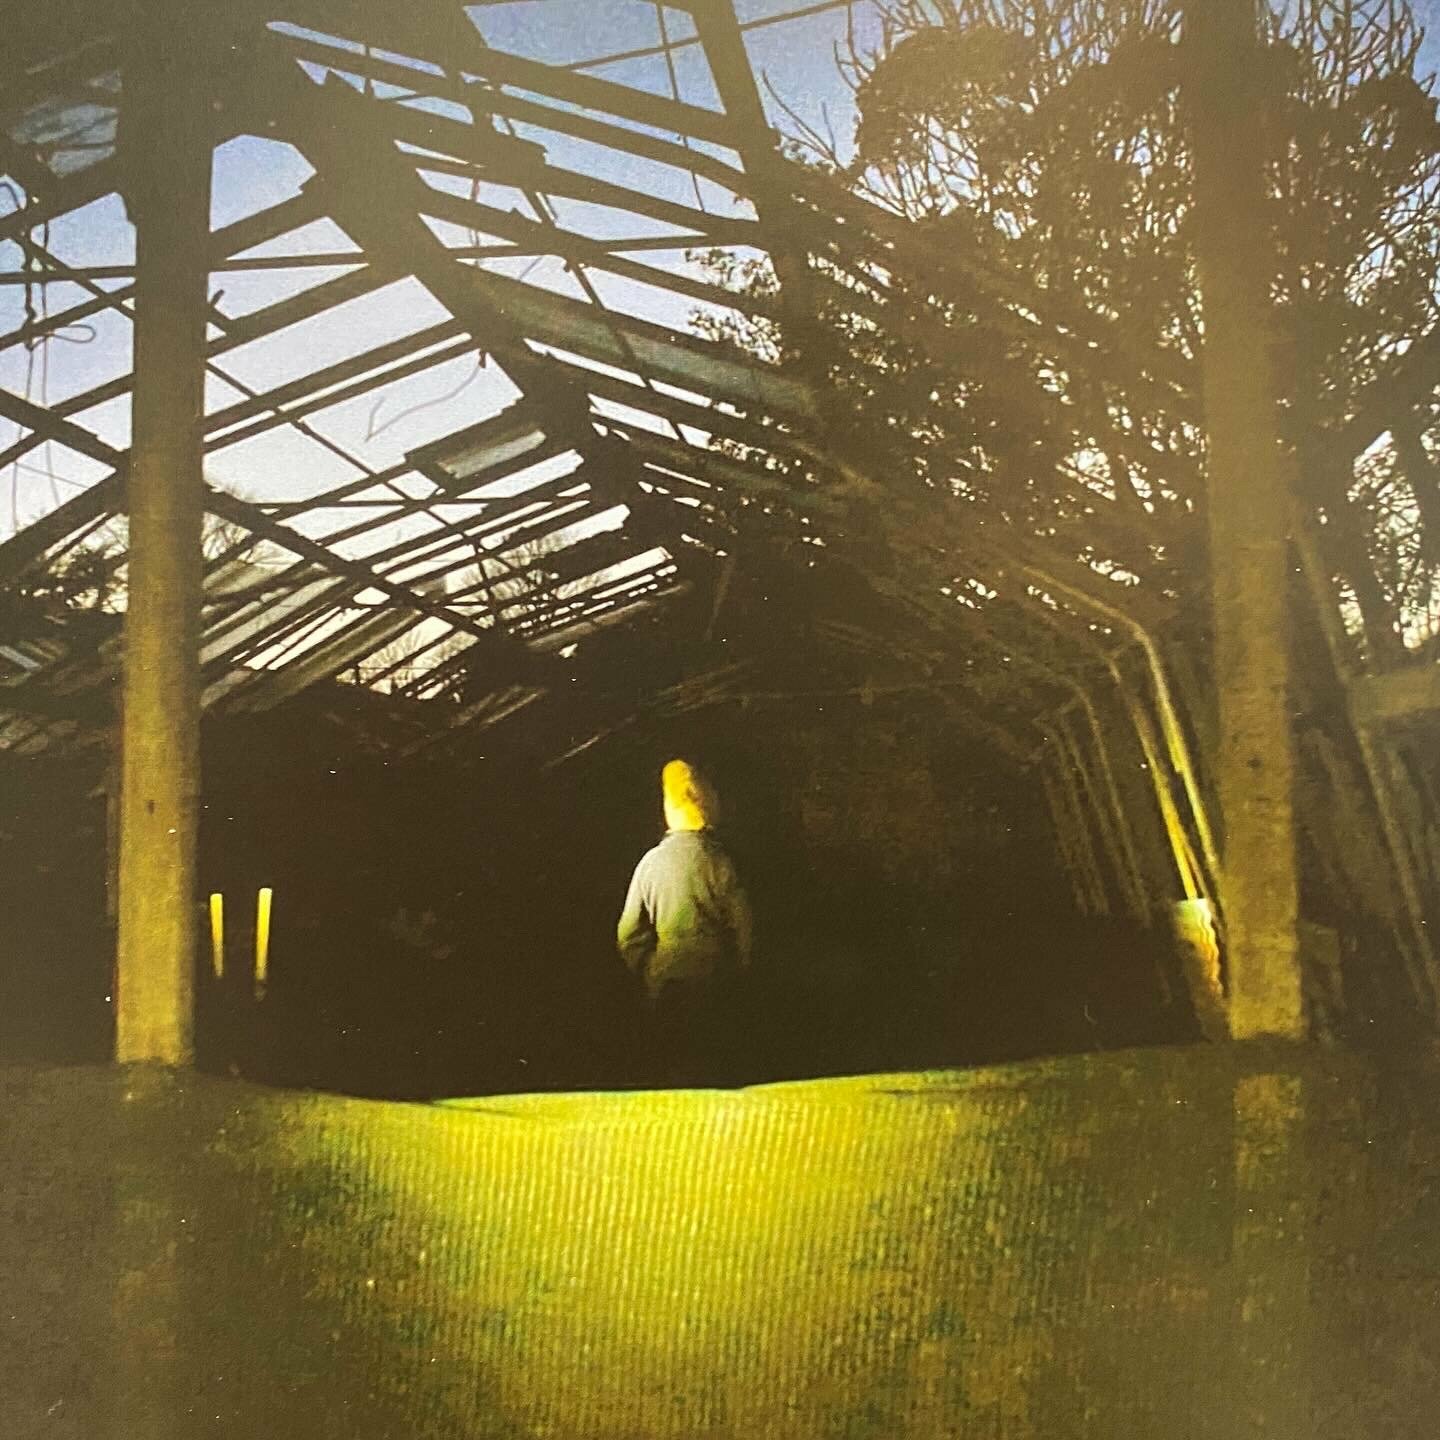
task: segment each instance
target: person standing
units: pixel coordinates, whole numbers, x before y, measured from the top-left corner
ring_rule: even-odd
[[[661,778],[666,834],[637,864],[617,928],[617,943],[621,958],[643,988],[651,1044],[665,1083],[721,1083],[735,1061],[735,1035],[726,1021],[732,1009],[736,982],[751,962],[752,922],[750,905],[734,865],[714,833],[719,804],[712,786],[693,766],[678,758],[664,765]]]

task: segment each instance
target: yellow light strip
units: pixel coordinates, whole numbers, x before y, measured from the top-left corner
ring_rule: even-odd
[[[273,890],[269,887],[259,889],[257,897],[257,910],[255,940],[254,984],[256,999],[263,998],[267,986]]]
[[[209,895],[209,911],[213,975],[218,980],[224,977],[224,907],[223,894],[216,892]]]

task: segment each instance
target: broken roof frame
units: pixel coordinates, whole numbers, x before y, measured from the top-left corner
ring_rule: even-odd
[[[202,659],[208,707],[261,709],[342,674],[424,713],[401,748],[522,713],[567,675],[558,658],[697,587],[722,598],[741,544],[726,511],[741,496],[802,515],[832,556],[842,555],[847,494],[891,494],[826,447],[826,396],[787,368],[695,334],[687,305],[780,323],[793,351],[804,352],[811,267],[856,226],[986,290],[1001,328],[1034,333],[1026,294],[786,159],[769,127],[731,0],[672,0],[694,20],[694,34],[644,53],[699,47],[719,109],[495,49],[452,0],[396,7],[369,0],[232,0],[215,19],[228,57],[214,72],[215,147],[245,135],[287,143],[314,171],[298,192],[211,230],[211,272],[324,271],[317,280],[235,314],[212,302],[207,368],[230,397],[206,411],[207,459],[280,433],[301,436],[348,472],[316,493],[251,499],[212,482],[206,504],[229,527],[207,561]],[[876,592],[914,618],[916,651],[945,652],[914,671],[959,727],[1009,764],[1051,766],[1051,804],[1079,809],[1078,783],[1135,906],[1145,901],[1096,706],[1104,702],[1142,752],[1185,894],[1214,894],[1217,864],[1203,789],[1157,637],[1177,603],[1033,536],[973,529],[959,506],[902,577],[868,576]],[[124,172],[111,138],[125,82],[116,11],[98,0],[60,0],[46,8],[0,1],[9,49],[0,63],[0,170],[25,196],[0,222],[0,242],[19,246],[21,267],[0,273],[0,294],[60,287],[65,306],[35,309],[0,339],[0,356],[107,317],[127,324],[134,295],[128,266],[67,264],[48,243],[46,225],[118,192]],[[126,446],[90,421],[100,407],[124,403],[131,377],[123,370],[54,403],[0,386],[0,416],[17,427],[0,471],[53,444],[102,471],[0,544],[0,594],[32,579],[125,513]],[[120,617],[98,624],[0,636],[0,749],[22,753],[106,734]],[[326,414],[470,361],[517,393],[381,464],[325,430]],[[440,315],[274,381],[249,385],[225,359],[405,283],[421,288]],[[779,296],[733,293],[667,254],[715,249],[770,258]],[[745,665],[731,663],[634,699],[675,710],[744,694]],[[1084,317],[1063,317],[1046,337],[1080,365],[1126,344]],[[1162,406],[1190,422],[1195,402],[1159,356],[1142,356],[1134,374]],[[1401,356],[1385,385],[1430,393],[1438,348],[1433,334]],[[817,616],[814,631],[845,654],[874,655],[876,637]],[[1434,708],[1436,686],[1387,686],[1384,714]],[[275,245],[323,221],[348,244],[275,254]],[[1363,410],[1343,438],[1355,454],[1372,441],[1383,420]],[[647,168],[686,179],[696,202],[633,178]],[[590,233],[579,207],[625,218],[616,232]],[[551,265],[550,282],[503,270],[511,261]],[[567,144],[621,164],[565,164]],[[1332,576],[1311,577],[1334,625]],[[626,724],[609,716],[572,754]],[[1081,846],[1069,858],[1078,873],[1097,868]],[[605,298],[612,285],[629,286],[630,304]],[[723,214],[706,197],[735,198]]]
[[[592,417],[580,365],[541,350],[534,341],[630,372],[605,377],[635,411],[668,383],[668,409],[684,404],[705,425],[707,405],[683,402],[681,392],[716,393],[755,407],[772,388],[782,408],[803,408],[804,396],[791,382],[675,330],[609,312],[585,280],[587,266],[602,267],[694,302],[724,302],[719,287],[629,260],[625,241],[603,243],[556,223],[548,197],[566,193],[592,204],[626,205],[675,233],[627,242],[676,249],[753,239],[756,222],[715,216],[545,163],[540,147],[494,128],[502,113],[720,179],[744,182],[742,170],[631,125],[660,123],[713,142],[725,134],[725,116],[487,50],[456,7],[433,6],[422,32],[454,8],[452,38],[468,42],[466,75],[452,79],[292,27],[261,26],[249,39],[254,64],[225,106],[217,145],[234,133],[286,134],[321,160],[312,187],[213,234],[220,266],[327,213],[328,200],[374,244],[327,258],[350,266],[340,276],[230,319],[213,306],[209,369],[236,386],[219,357],[412,273],[450,302],[455,319],[343,359],[207,414],[207,454],[286,425],[314,435],[306,420],[316,412],[463,355],[503,353],[507,375],[525,377],[547,454],[506,469],[503,445],[475,455],[479,430],[508,423],[505,412],[465,428],[474,476],[444,475],[445,441],[384,471],[344,454],[357,479],[309,501],[256,504],[212,486],[208,507],[286,557],[291,590],[334,618],[359,590],[379,591],[401,616],[428,617],[454,636],[503,651],[510,640],[482,580],[471,585],[469,604],[444,595],[446,581],[485,554],[503,569],[509,539],[530,544],[624,504],[643,511],[650,491],[711,489],[703,478],[670,471],[663,482]],[[118,63],[114,45],[90,35],[73,53],[43,54],[62,24],[34,37],[42,56],[4,90],[7,130],[0,165],[26,188],[26,204],[0,220],[0,234],[22,243],[27,287],[67,280],[87,291],[84,300],[0,338],[0,348],[34,344],[106,311],[127,316],[131,290],[114,267],[93,275],[63,263],[35,237],[40,226],[111,191],[120,176],[112,155],[61,176],[13,137],[35,105],[55,106],[49,87],[82,85]],[[0,545],[0,579],[12,584],[122,505],[126,454],[72,418],[127,393],[130,377],[121,375],[48,408],[4,391],[0,412],[23,430],[3,458],[13,464],[45,442],[57,442],[109,468],[111,474]],[[634,523],[634,548],[609,544],[606,565],[587,572],[574,561],[586,549],[572,546],[529,598],[549,604],[525,607],[525,628],[553,648],[558,636],[648,592],[654,599],[684,583],[654,524]],[[490,254],[560,256],[589,292],[582,302],[469,268],[423,225],[424,214],[503,238]],[[428,187],[420,170],[463,171],[490,184],[525,182],[545,223]],[[473,109],[471,122],[375,98],[374,85],[401,72],[433,93],[494,97],[490,110]],[[354,614],[323,641],[334,664],[307,669],[332,674],[395,637]],[[271,605],[273,625],[247,623],[243,649],[224,648],[228,669],[266,651],[296,621],[293,605]],[[512,497],[502,493],[517,469],[568,450],[582,461],[569,485],[563,475]],[[362,540],[415,515],[438,521],[424,537],[396,539],[376,556],[346,555],[336,542]],[[359,518],[316,540],[290,523],[321,504],[341,506],[368,494]],[[387,167],[409,235],[387,233],[397,213],[379,214],[359,186]],[[208,626],[234,629],[233,605],[214,578],[234,564],[228,553],[208,566]],[[372,142],[366,153],[327,141],[329,114],[344,114]],[[366,73],[363,95],[343,83],[316,84],[299,65],[307,60],[337,74]],[[657,551],[656,564],[621,578],[608,573]],[[497,87],[542,83],[543,102]],[[315,567],[344,581],[312,593]],[[299,6],[293,19],[311,25],[327,7]],[[31,734],[7,737],[23,745],[44,735],[29,704]],[[30,694],[49,666],[24,667]],[[395,482],[425,476],[429,495]],[[511,571],[507,609],[516,610],[515,580],[526,573]],[[611,121],[579,111],[578,104],[604,107]],[[261,73],[278,82],[271,95],[254,81]],[[688,450],[678,423],[658,418]],[[746,427],[736,414],[722,428]]]
[[[235,316],[212,304],[208,370],[242,397],[206,413],[206,456],[285,428],[311,438],[353,469],[354,479],[303,499],[253,501],[211,484],[206,506],[239,532],[206,563],[206,702],[253,709],[350,670],[408,634],[432,661],[400,688],[411,695],[444,696],[468,659],[551,654],[568,640],[684,591],[699,560],[725,550],[727,526],[711,501],[741,491],[825,511],[823,487],[799,497],[764,462],[777,451],[827,469],[812,395],[792,375],[694,334],[673,318],[686,303],[774,317],[773,301],[735,295],[686,268],[662,269],[635,256],[732,246],[768,254],[796,286],[806,261],[792,253],[797,217],[730,6],[694,5],[698,34],[724,112],[488,48],[457,7],[435,2],[400,20],[371,6],[299,0],[280,21],[243,5],[229,19],[232,46],[243,46],[218,91],[216,146],[242,133],[285,140],[316,172],[299,193],[212,232],[213,268],[334,265],[341,273]],[[66,95],[81,95],[91,130],[97,98],[123,91],[123,50],[94,7],[75,3],[48,25],[23,27],[0,96],[0,165],[25,191],[25,203],[0,219],[0,236],[21,246],[23,269],[0,278],[30,287],[62,283],[83,297],[0,336],[0,350],[36,345],[105,314],[129,317],[133,294],[124,266],[73,267],[47,247],[43,226],[110,193],[121,183],[121,162],[103,143],[81,164],[62,135],[47,148],[23,143],[38,108],[56,125]],[[0,389],[0,413],[22,432],[0,458],[11,465],[51,442],[106,467],[109,473],[0,544],[0,587],[43,568],[123,509],[127,453],[81,419],[129,392],[124,372],[50,405]],[[329,408],[477,353],[519,388],[521,399],[382,468],[369,463],[310,423]],[[247,386],[222,357],[364,298],[408,275],[419,281],[450,317],[264,388]],[[4,680],[7,748],[37,749],[105,713],[93,690],[114,668],[53,644]],[[515,126],[528,125],[688,174],[700,207],[556,164]],[[559,220],[556,198],[622,210],[669,233],[599,239]],[[306,256],[246,255],[323,218],[339,224],[357,249]],[[607,306],[590,277],[603,273],[665,293],[671,323]],[[485,259],[558,256],[583,299],[484,268]],[[566,542],[539,564],[506,565],[506,553],[571,533],[625,507],[623,526]],[[750,219],[704,209],[701,179],[748,204]],[[481,201],[482,184],[520,192],[537,218]],[[424,218],[475,232],[471,246],[447,244]],[[527,486],[522,472],[568,456],[575,465]],[[300,526],[321,509],[344,520],[318,536]],[[426,52],[441,42],[462,61],[447,73]],[[430,183],[431,175],[468,181],[468,197]],[[270,567],[246,567],[245,549],[264,544]],[[117,620],[95,658],[115,657]],[[393,681],[400,664],[389,658],[375,678]],[[430,522],[419,535],[398,528],[416,518]],[[497,663],[497,691],[512,679]]]
[[[794,373],[696,335],[682,318],[686,306],[718,306],[804,328],[809,263],[827,247],[827,226],[867,224],[896,239],[894,220],[857,201],[821,214],[804,173],[779,153],[730,3],[686,0],[708,67],[720,110],[490,48],[458,5],[438,0],[397,10],[360,0],[293,0],[279,12],[245,0],[225,9],[229,60],[215,79],[216,146],[240,134],[284,141],[314,170],[300,192],[212,231],[212,269],[327,266],[339,272],[238,315],[212,305],[208,371],[240,396],[206,413],[206,457],[282,431],[304,436],[348,468],[352,478],[303,497],[252,500],[212,483],[207,506],[237,532],[207,563],[205,658],[208,702],[252,709],[391,652],[367,678],[412,697],[455,698],[465,666],[494,661],[496,692],[508,689],[522,654],[542,689],[547,659],[571,640],[679,594],[734,545],[723,507],[739,493],[806,511],[822,534],[832,509],[826,478],[875,489],[824,446],[824,403]],[[77,301],[0,336],[0,354],[107,315],[130,316],[126,268],[69,266],[46,245],[43,225],[117,190],[122,161],[103,144],[79,158],[61,124],[66,96],[78,96],[89,135],[102,100],[123,94],[123,50],[112,13],[92,0],[69,0],[43,19],[17,6],[9,67],[0,77],[0,168],[24,188],[26,203],[0,219],[0,237],[20,244],[24,265],[1,280],[80,291]],[[1169,608],[1029,539],[996,551],[973,534],[917,568],[910,605],[1000,664],[1019,654],[1042,710],[1070,703],[1075,674],[1095,674],[1100,652],[1136,642],[1116,616],[1155,625]],[[0,456],[12,464],[47,442],[66,446],[109,472],[0,544],[0,588],[14,584],[124,508],[126,452],[81,419],[129,392],[124,372],[49,406],[0,388],[0,414],[23,432]],[[520,398],[379,466],[314,423],[328,411],[471,356],[506,377]],[[224,357],[339,311],[407,278],[420,284],[446,317],[266,386],[247,385]],[[84,694],[88,656],[51,647],[0,681],[11,714],[0,745],[36,749],[97,705]],[[735,295],[689,268],[646,263],[658,251],[724,248],[769,256],[781,280],[781,298]],[[689,178],[698,205],[550,157],[546,134]],[[1009,630],[941,597],[957,554],[1011,601]],[[355,249],[297,255],[251,254],[324,219],[341,228]],[[665,315],[631,313],[607,302],[594,280],[605,275],[655,292]],[[609,239],[565,221],[556,201],[602,207],[633,222]],[[558,259],[570,293],[501,272],[492,261]],[[408,635],[424,665],[398,685],[394,641]],[[800,462],[817,480],[801,490],[768,463],[773,455]],[[740,215],[707,208],[701,182],[740,201]],[[1027,721],[999,748],[1011,756],[1035,753]],[[58,135],[47,147],[25,142],[39,111]],[[523,198],[529,215],[481,197],[496,187]],[[437,225],[470,232],[470,244],[442,240]],[[994,740],[1002,715],[970,727]],[[256,543],[265,547],[265,569],[246,561]]]

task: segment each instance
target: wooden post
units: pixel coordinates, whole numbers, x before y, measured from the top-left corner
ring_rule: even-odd
[[[201,547],[203,496],[201,460],[211,161],[209,110],[204,82],[193,63],[193,22],[177,14],[171,27],[140,10],[135,22],[147,33],[133,45],[126,68],[122,144],[126,200],[137,228],[131,461],[128,480],[129,560],[123,691],[116,1053],[120,1062],[151,1061],[180,1066],[192,1059],[199,775]]]
[[[1304,1030],[1297,934],[1298,890],[1293,793],[1293,740],[1290,716],[1288,583],[1290,506],[1275,407],[1269,292],[1272,244],[1262,204],[1263,103],[1256,0],[1190,0],[1185,10],[1190,124],[1194,158],[1194,221],[1204,329],[1202,360],[1208,452],[1208,504],[1219,731],[1216,777],[1223,827],[1221,903],[1227,941],[1230,1029],[1235,1038],[1303,1038]]]

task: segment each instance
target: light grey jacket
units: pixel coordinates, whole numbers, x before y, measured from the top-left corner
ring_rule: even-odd
[[[749,965],[752,923],[750,905],[729,857],[709,830],[668,832],[637,864],[617,930],[618,948],[627,966],[641,977],[652,999],[671,981],[697,981],[730,974]]]

